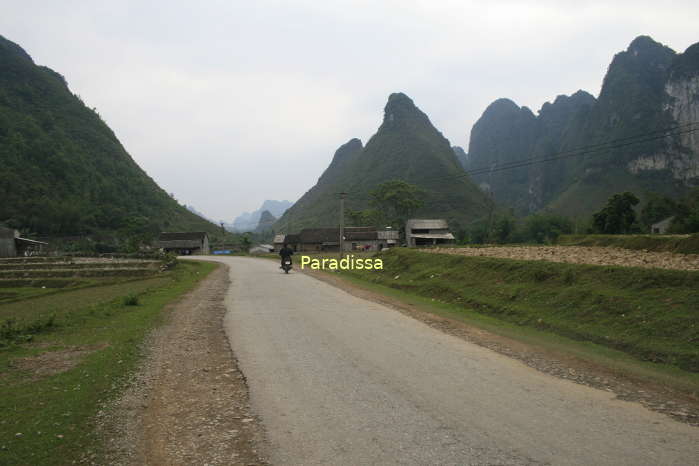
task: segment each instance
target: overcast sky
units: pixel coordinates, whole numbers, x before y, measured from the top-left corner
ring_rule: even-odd
[[[114,1],[24,1],[4,2],[0,16],[0,34],[22,46],[37,62],[64,74],[71,88],[110,125],[135,161],[167,191],[215,220],[231,220],[241,212],[254,210],[266,199],[296,199],[309,189],[328,165],[336,148],[354,136],[366,142],[381,123],[383,107],[391,91],[408,94],[452,143],[467,148],[470,128],[491,101],[506,96],[536,112],[545,101],[583,89],[597,96],[605,71],[615,53],[625,49],[633,38],[644,33],[680,52],[698,40],[699,1],[619,1],[609,2],[563,1],[321,1]]]

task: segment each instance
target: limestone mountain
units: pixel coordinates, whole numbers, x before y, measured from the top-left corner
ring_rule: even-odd
[[[453,146],[452,149],[457,159],[461,165],[465,170],[468,170],[469,166],[470,166],[468,154],[466,153],[462,147],[458,146]]]
[[[0,36],[0,200],[0,223],[37,234],[53,236],[111,232],[128,228],[137,228],[153,232],[178,229],[215,232],[216,226],[189,211],[160,188],[133,160],[94,109],[89,109],[68,87],[64,77],[48,68],[36,65],[31,58],[20,46]]]
[[[449,142],[432,124],[426,114],[417,108],[411,99],[401,92],[390,95],[384,110],[383,122],[376,133],[369,140],[365,146],[357,139],[350,140],[337,150],[330,164],[313,187],[283,215],[274,227],[281,231],[296,231],[305,226],[336,226],[339,219],[338,193],[347,192],[347,207],[355,210],[366,208],[368,204],[369,192],[382,182],[394,179],[399,179],[421,187],[425,192],[425,205],[416,215],[430,217],[446,217],[456,229],[484,215],[487,201],[485,194],[473,184],[463,170]]]
[[[234,219],[232,223],[223,225],[230,231],[243,232],[247,232],[255,230],[260,221],[260,217],[265,210],[269,211],[274,217],[279,218],[293,203],[287,200],[265,200],[260,208],[252,212],[244,212]]]
[[[633,191],[643,198],[652,191],[677,197],[699,182],[699,140],[696,133],[662,137],[662,131],[699,120],[699,54],[696,44],[680,55],[645,35],[633,40],[627,50],[617,54],[610,64],[598,99],[581,90],[570,96],[558,96],[553,103],[545,103],[536,116],[528,109],[502,98],[490,105],[473,127],[468,153],[470,169],[483,169],[472,177],[475,181],[491,189],[496,200],[512,206],[522,215],[546,208],[571,215],[586,214],[598,209],[611,194],[622,191]],[[576,149],[596,146],[605,148],[584,156],[572,157],[505,170],[488,170],[499,165],[532,158],[550,158]],[[608,144],[622,140],[625,144]]]
[[[277,219],[269,210],[264,210],[261,215],[257,227],[255,228],[255,232],[262,233],[270,231]]]

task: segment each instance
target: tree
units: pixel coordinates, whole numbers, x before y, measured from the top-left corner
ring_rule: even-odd
[[[376,226],[382,224],[382,216],[380,212],[375,209],[356,210],[346,209],[346,216],[349,221],[349,224],[353,226]]]
[[[538,214],[527,217],[524,221],[522,229],[522,240],[526,242],[545,243],[555,242],[560,234],[570,234],[573,230],[573,225],[570,219],[566,217],[550,214]]]
[[[671,216],[676,215],[678,211],[678,205],[673,199],[656,194],[651,194],[648,201],[641,211],[641,222],[646,228],[648,232],[653,224]]]
[[[504,215],[495,220],[493,227],[492,236],[494,241],[501,244],[505,243],[512,242],[516,227],[516,220],[511,216]]]
[[[378,213],[386,223],[399,228],[403,228],[406,222],[418,209],[424,205],[424,191],[420,188],[416,186],[400,180],[391,180],[382,183],[369,193],[371,197],[370,204]]]
[[[677,233],[686,234],[699,232],[699,187],[694,187],[687,196],[676,204],[675,218],[674,218],[669,230],[672,233]]]
[[[620,194],[616,194],[611,197],[604,208],[593,215],[593,222],[596,232],[606,234],[627,234],[633,232],[636,219],[636,214],[633,207],[639,203],[639,199],[633,193],[625,192]]]
[[[392,180],[380,184],[369,193],[371,198],[369,202],[371,208],[362,210],[346,209],[347,219],[355,226],[384,226],[389,225],[400,229],[404,228],[406,222],[424,203],[422,198],[424,191],[418,187],[400,180]]]

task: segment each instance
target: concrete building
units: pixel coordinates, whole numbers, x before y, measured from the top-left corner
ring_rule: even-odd
[[[164,232],[160,234],[157,243],[157,247],[167,252],[172,252],[179,255],[206,255],[210,254],[209,238],[207,232]]]
[[[666,234],[669,227],[674,219],[674,216],[671,216],[651,225],[651,234]]]
[[[10,228],[0,227],[0,257],[12,257],[32,255],[42,253],[44,248],[48,243],[21,237],[19,231]]]
[[[276,234],[274,237],[273,242],[274,250],[278,252],[283,246],[285,242],[286,235],[282,234]]]
[[[408,247],[415,247],[436,245],[453,243],[455,239],[453,235],[449,230],[447,221],[444,219],[411,219],[406,222],[405,234],[406,236],[406,243]]]
[[[264,254],[273,253],[275,250],[274,246],[270,244],[259,244],[254,246],[249,249],[249,254]]]

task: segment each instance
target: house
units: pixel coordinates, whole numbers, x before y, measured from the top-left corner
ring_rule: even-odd
[[[455,239],[453,235],[449,230],[447,221],[444,219],[411,219],[406,222],[405,234],[406,236],[406,243],[408,247],[415,247],[433,245],[446,244],[453,243]]]
[[[339,228],[307,228],[302,230],[298,235],[298,241],[296,244],[295,251],[302,252],[339,251]]]
[[[210,254],[209,238],[207,232],[162,232],[157,241],[157,247],[166,252],[172,252],[179,255],[206,255]]]
[[[13,257],[31,255],[42,252],[44,246],[48,244],[48,243],[21,237],[19,231],[10,228],[0,227],[0,257]]]
[[[300,234],[287,234],[284,238],[284,242],[291,248],[295,251],[296,251],[300,250],[298,248],[300,244]]]
[[[651,230],[651,234],[666,234],[669,227],[674,219],[674,216],[671,216],[653,224],[652,223]]]
[[[250,248],[248,252],[251,254],[264,254],[274,252],[274,246],[269,244],[259,244]]]
[[[399,232],[389,228],[378,231],[375,227],[345,227],[344,231],[343,246],[343,251],[375,251],[394,246],[398,243]],[[339,228],[308,228],[295,235],[286,235],[285,242],[297,252],[312,252],[339,251],[340,239]]]
[[[286,241],[286,235],[282,234],[276,234],[274,237],[273,241],[274,251],[278,251],[282,248]]]

